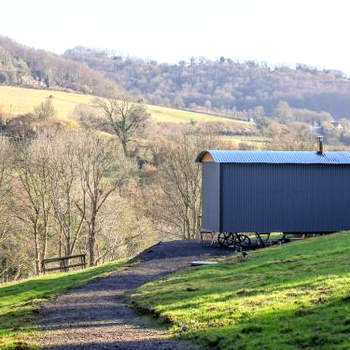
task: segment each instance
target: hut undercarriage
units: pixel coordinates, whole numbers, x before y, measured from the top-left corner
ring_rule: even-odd
[[[273,245],[282,244],[311,237],[334,233],[335,232],[307,233],[288,232],[280,233],[270,233],[248,232],[241,233],[233,232],[221,232],[201,231],[200,238],[203,245],[216,246],[228,248],[231,248],[235,251],[244,251],[267,247]]]

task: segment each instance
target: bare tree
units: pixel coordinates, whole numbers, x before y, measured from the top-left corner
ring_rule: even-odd
[[[12,237],[11,226],[11,221],[9,201],[11,197],[11,188],[12,183],[11,175],[12,161],[10,144],[8,142],[5,137],[0,137],[0,280],[7,281],[9,276],[11,275],[14,269],[13,261],[11,261],[11,256],[14,255],[12,251],[12,247],[10,243]]]
[[[290,127],[286,130],[276,130],[276,132],[272,133],[271,141],[264,146],[271,150],[290,150],[288,151],[297,150],[313,150],[317,149],[317,140],[316,136],[309,128],[307,124],[295,122],[290,124]]]
[[[201,185],[201,168],[195,161],[195,157],[201,150],[210,148],[213,144],[214,140],[210,134],[205,137],[199,136],[183,135],[165,152],[159,166],[158,182],[161,190],[152,196],[157,199],[150,205],[155,209],[153,212],[157,221],[162,224],[161,230],[166,234],[170,236],[180,236],[184,239],[192,239],[197,237],[199,232],[199,219],[201,207],[200,191]]]
[[[48,244],[49,230],[52,207],[50,199],[50,170],[49,165],[51,153],[51,145],[48,135],[42,135],[38,139],[34,140],[31,145],[27,146],[21,145],[17,148],[17,166],[16,168],[18,183],[14,192],[14,214],[23,224],[23,229],[27,229],[32,236],[34,245],[35,265],[35,270],[36,274],[41,274],[41,260],[46,257]]]
[[[136,254],[141,250],[155,243],[156,239],[151,223],[151,220],[140,212],[135,210],[129,198],[123,198],[118,192],[114,192],[108,200],[108,203],[102,208],[98,217],[99,234],[96,243],[96,263],[100,263],[110,259],[114,260],[121,256],[132,256]]]
[[[131,169],[131,164],[125,158],[113,141],[107,141],[93,134],[86,134],[81,137],[77,150],[78,163],[80,180],[83,193],[86,193],[86,207],[84,208],[77,203],[77,206],[88,227],[89,262],[92,267],[96,262],[95,257],[96,241],[96,237],[99,231],[98,222],[98,218],[101,210],[113,192],[119,188],[129,176]]]
[[[64,255],[72,255],[84,227],[84,223],[86,208],[86,190],[80,185],[78,159],[76,150],[80,133],[74,133],[68,134],[66,133],[53,141],[53,153],[50,160],[50,198],[53,210],[53,215],[58,225],[58,255],[62,256],[62,250],[64,250]]]
[[[8,200],[11,193],[11,182],[10,175],[12,164],[12,154],[10,146],[6,138],[0,136],[0,243],[5,238],[9,228],[10,217],[9,212]]]
[[[110,127],[120,140],[125,156],[129,156],[129,145],[136,133],[144,129],[149,118],[149,114],[143,104],[139,103],[132,103],[125,95],[120,97],[116,97],[105,99],[96,99],[95,103],[102,111]]]
[[[47,97],[44,101],[34,108],[34,112],[33,113],[36,118],[42,121],[46,121],[55,117],[56,113],[52,101],[52,97]]]

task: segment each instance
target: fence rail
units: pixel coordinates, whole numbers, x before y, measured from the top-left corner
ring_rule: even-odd
[[[41,265],[43,273],[54,271],[68,272],[70,268],[79,267],[80,267],[85,270],[86,266],[86,254],[80,254],[76,255],[62,257],[58,257],[45,259],[42,260]],[[59,262],[59,266],[57,267],[47,267],[47,265],[54,263],[56,263]],[[72,260],[73,259],[78,259],[79,261],[72,264],[69,264],[70,260]]]

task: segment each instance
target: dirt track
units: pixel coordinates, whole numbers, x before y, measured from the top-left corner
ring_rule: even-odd
[[[195,349],[196,347],[182,340],[170,337],[167,330],[158,326],[147,317],[143,317],[134,310],[126,305],[125,293],[143,284],[189,265],[191,261],[219,255],[227,254],[228,251],[216,248],[203,247],[198,242],[174,241],[159,244],[140,254],[137,258],[139,262],[107,277],[93,281],[82,287],[73,290],[48,303],[43,303],[40,315],[40,324],[42,331],[35,340],[46,349],[57,349],[61,350],[76,349],[116,349],[141,350],[157,349],[162,350],[185,349]]]

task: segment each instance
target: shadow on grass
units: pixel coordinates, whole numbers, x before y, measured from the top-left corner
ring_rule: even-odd
[[[132,350],[178,350],[197,349],[204,350],[204,347],[198,348],[193,345],[188,343],[184,340],[172,339],[152,338],[152,341],[142,340],[105,341],[97,342],[89,342],[82,344],[71,342],[64,345],[59,345],[45,346],[44,350],[84,350],[88,349],[91,350],[109,349]]]
[[[296,310],[284,310],[267,313],[256,317],[249,315],[244,319],[236,320],[232,320],[232,324],[221,327],[215,327],[204,330],[190,330],[187,335],[188,338],[195,339],[200,343],[204,345],[214,346],[222,350],[235,348],[294,349],[332,349],[337,348],[346,349],[350,349],[350,302],[345,298],[338,298],[328,303],[320,305],[312,305],[308,307],[302,307]]]

